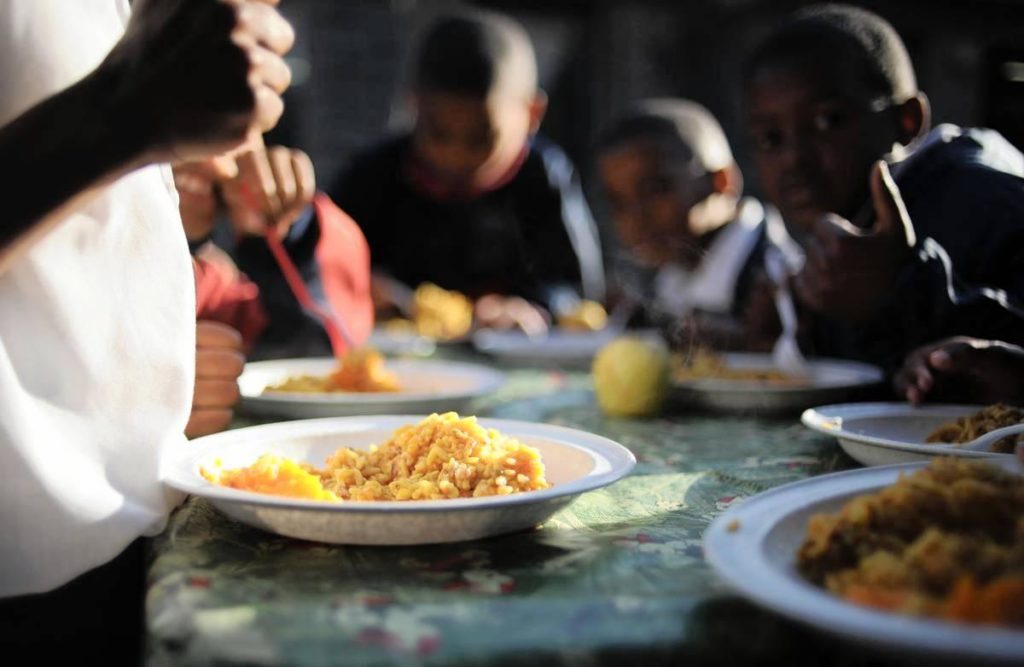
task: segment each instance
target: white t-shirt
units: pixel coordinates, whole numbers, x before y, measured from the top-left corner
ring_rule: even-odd
[[[736,284],[748,260],[761,237],[765,211],[760,202],[746,197],[740,203],[737,218],[720,231],[696,267],[690,270],[676,264],[670,264],[661,268],[655,277],[655,307],[660,311],[678,316],[687,315],[696,310],[726,315],[733,309]]]
[[[49,590],[114,557],[137,536],[159,532],[178,497],[164,489],[158,479],[161,458],[184,444],[183,430],[190,408],[194,362],[194,286],[191,266],[168,167],[148,167],[119,180],[67,218],[0,277],[0,597]],[[0,125],[6,124],[38,101],[70,85],[95,68],[123,32],[129,11],[127,0],[1,0],[0,5]]]

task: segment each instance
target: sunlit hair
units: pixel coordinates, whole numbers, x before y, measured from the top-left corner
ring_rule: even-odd
[[[695,174],[715,172],[729,167],[735,162],[726,136],[717,120],[706,108],[695,102],[683,99],[663,98],[642,100],[634,105],[605,131],[597,146],[598,153],[606,153],[637,141],[646,140],[670,154],[674,159],[691,163]]]
[[[536,57],[529,36],[521,25],[509,17],[489,11],[462,11],[455,13],[442,15],[429,25],[422,37],[412,68],[412,86],[417,92],[444,92],[483,98],[493,94],[514,95],[529,99],[536,94],[538,83]]]
[[[759,44],[745,61],[744,80],[749,81],[758,70],[774,65],[797,66],[824,59],[843,60],[856,64],[865,84],[872,93],[894,103],[901,103],[919,93],[912,63],[903,41],[892,25],[880,16],[860,8],[837,4],[827,4],[809,7],[796,13]]]

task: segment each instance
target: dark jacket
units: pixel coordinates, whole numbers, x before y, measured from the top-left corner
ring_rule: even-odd
[[[571,161],[557,146],[539,139],[533,142],[519,170],[505,185],[467,199],[432,197],[409,176],[411,137],[403,136],[378,145],[355,157],[347,170],[329,191],[333,199],[358,222],[370,245],[372,266],[413,287],[427,281],[475,297],[489,292],[517,295],[551,308],[559,293],[569,289],[589,298],[603,299],[604,277],[597,231]]]

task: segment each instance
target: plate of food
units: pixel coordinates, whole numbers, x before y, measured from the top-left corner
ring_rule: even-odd
[[[408,330],[403,327],[388,328],[382,325],[374,328],[366,342],[367,346],[377,350],[381,353],[390,357],[427,357],[432,355],[437,351],[438,343],[436,339],[418,334],[415,330]]]
[[[475,349],[507,364],[541,367],[554,367],[575,370],[589,370],[594,358],[599,350],[622,332],[608,329],[593,331],[554,329],[543,335],[529,335],[520,331],[504,331],[486,329],[475,332],[472,339]]]
[[[719,516],[704,534],[704,553],[711,566],[732,588],[756,603],[798,621],[860,642],[962,660],[1020,663],[1024,650],[1024,531],[1020,530],[1024,507],[1024,470],[1014,458],[984,461],[959,458],[939,458],[926,467],[924,463],[868,468],[811,478],[759,494]]]
[[[392,296],[401,304],[400,312],[405,315],[385,320],[378,325],[371,336],[370,344],[385,353],[426,356],[432,353],[437,345],[461,344],[468,341],[474,318],[474,309],[472,301],[460,292],[444,289],[432,283],[423,283],[413,290],[389,281]]]
[[[171,487],[204,498],[233,519],[283,536],[331,543],[388,545],[441,543],[474,539],[532,528],[572,502],[581,493],[611,484],[630,472],[636,459],[624,446],[597,435],[552,425],[468,417],[447,413],[424,416],[349,417],[277,423],[234,430],[194,440],[186,452],[168,467],[164,479]]]
[[[823,358],[808,358],[809,376],[788,375],[776,367],[770,355],[753,353],[713,353],[701,348],[691,353],[673,355],[671,401],[674,406],[728,412],[780,413],[801,410],[814,405],[846,399],[871,390],[882,381],[883,374],[879,368],[855,361]]]
[[[241,410],[247,414],[291,418],[404,413],[462,410],[474,399],[490,394],[504,383],[504,374],[477,364],[421,359],[387,359],[376,351],[361,349],[349,354],[339,361],[332,358],[288,359],[247,363],[238,381],[241,394]]]
[[[1024,422],[1024,409],[998,404],[987,406],[950,404],[915,406],[905,403],[876,402],[827,405],[805,410],[801,419],[806,426],[820,433],[836,437],[842,447],[852,458],[865,465],[882,465],[927,460],[938,455],[981,458],[1011,453],[1016,442],[1024,442],[1024,436],[1011,436],[997,441],[988,452],[937,446],[966,443],[994,429]]]

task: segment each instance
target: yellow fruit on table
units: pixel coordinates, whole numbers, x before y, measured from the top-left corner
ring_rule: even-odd
[[[594,361],[592,369],[596,398],[601,411],[609,416],[637,417],[655,415],[663,404],[668,392],[670,372],[670,357],[666,345],[660,340],[631,336],[624,336],[611,341],[600,350]]]

